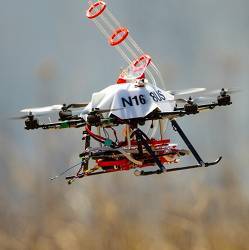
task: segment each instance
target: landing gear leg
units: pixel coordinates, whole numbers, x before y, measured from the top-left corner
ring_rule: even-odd
[[[68,182],[68,184],[72,184],[75,179],[79,178],[83,178],[85,176],[85,172],[87,172],[89,168],[89,157],[88,155],[84,155],[84,152],[79,156],[82,158],[81,166],[78,171],[76,175],[74,176],[70,176],[66,177],[66,179]],[[84,151],[86,151],[90,146],[90,142],[91,138],[89,134],[85,134],[85,131],[83,132],[84,136],[82,140],[86,140],[85,141]]]
[[[176,121],[177,120],[172,119],[171,122],[172,125],[174,130],[177,131],[187,146],[197,161],[198,163],[198,165],[184,167],[182,168],[178,168],[166,170],[168,171],[166,172],[179,170],[184,169],[186,169],[202,167],[207,167],[209,166],[218,164],[222,158],[221,155],[216,161],[212,162],[208,163],[209,162],[204,162],[197,152],[194,147],[188,139],[187,137],[179,125]]]
[[[135,129],[133,133],[135,134],[139,145],[143,145],[147,151],[151,156],[157,165],[158,165],[159,169],[154,171],[141,171],[137,170],[135,173],[135,175],[145,175],[160,174],[166,171],[166,169],[163,165],[159,159],[155,154],[153,150],[151,148],[147,141],[149,141],[149,139],[145,133],[141,130],[138,128],[136,129]]]

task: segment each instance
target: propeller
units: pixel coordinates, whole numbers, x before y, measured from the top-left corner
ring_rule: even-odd
[[[65,105],[67,104],[62,104],[47,106],[43,107],[31,108],[22,109],[20,112],[24,113],[28,113],[27,115],[19,116],[10,118],[10,119],[15,120],[30,118],[34,116],[34,115],[40,117],[38,116],[42,116],[55,112],[65,112],[69,111],[70,108],[83,108],[87,106],[89,104],[87,103],[71,103],[73,104]]]
[[[32,119],[34,117],[31,111],[28,115],[26,115],[14,117],[8,118],[11,120],[21,120],[29,118]]]
[[[193,97],[195,98],[190,97],[189,99],[181,98],[177,98],[171,101],[175,101],[178,104],[182,104],[191,103],[189,102],[200,104],[200,103],[211,102],[216,101],[216,97],[214,96],[220,95],[218,96],[224,97],[224,96],[240,92],[242,90],[236,89],[226,89],[224,88],[220,89],[209,91],[206,93],[204,94],[210,95],[212,96],[207,96]]]
[[[52,112],[59,111],[65,106],[61,105],[53,105],[51,106],[41,107],[35,108],[31,108],[23,109],[19,112],[26,113],[31,113],[36,115],[40,115],[47,114]]]
[[[29,108],[21,110],[20,112],[26,113],[28,112],[32,112],[34,114],[45,114],[56,111],[66,111],[70,108],[82,108],[87,106],[89,104],[85,103],[73,103],[68,105],[64,104],[63,105],[61,104],[55,105],[42,107],[34,108]]]
[[[73,103],[66,106],[65,104],[62,106],[66,108],[66,110],[70,108],[83,108],[87,106],[89,104],[87,103]]]
[[[198,103],[203,103],[213,101],[215,101],[215,97],[203,96],[199,96],[201,97],[193,97],[195,98],[189,97],[189,99],[179,98],[173,100],[174,102],[175,100],[177,104],[185,104],[190,102],[200,104]]]
[[[207,90],[204,88],[188,88],[190,89],[180,90],[172,90],[166,91],[170,94],[176,96],[181,95],[185,95],[194,93],[201,92]]]
[[[221,88],[223,89],[218,89],[207,92],[208,95],[222,95],[220,96],[224,95],[228,95],[240,92],[242,91],[239,89],[231,88],[227,89],[225,88]]]
[[[65,104],[63,105],[54,105],[45,107],[35,108],[30,108],[21,110],[20,112],[25,113],[29,113],[26,115],[9,118],[12,120],[20,120],[29,118],[33,118],[35,116],[37,117],[46,115],[56,111],[60,111],[64,112],[68,111],[68,109],[69,107],[74,108],[78,108],[86,106],[88,104],[84,104],[83,103],[79,104],[71,104],[67,106]],[[120,110],[122,109],[104,109],[102,110],[97,108],[95,109],[90,110],[92,111],[87,110],[83,110],[75,111],[71,112],[71,115],[86,115],[93,114],[91,115],[107,113],[114,111]]]

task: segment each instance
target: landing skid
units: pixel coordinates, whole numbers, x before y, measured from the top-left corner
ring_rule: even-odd
[[[137,176],[146,176],[150,175],[159,174],[170,172],[180,171],[181,170],[185,170],[203,167],[207,167],[216,165],[221,161],[222,157],[219,157],[216,161],[208,163],[204,163],[204,165],[199,164],[190,166],[176,168],[172,168],[168,169],[164,167],[164,170],[162,170],[158,169],[153,171],[135,170],[134,173]],[[88,173],[83,173],[76,176],[72,176],[66,177],[66,179],[70,185],[74,180],[89,176],[93,176],[103,174],[118,172],[123,171],[125,170],[116,169],[118,170],[111,170],[103,171]]]
[[[197,165],[193,165],[184,167],[175,168],[167,169],[168,168],[161,169],[163,168],[159,165],[158,164],[159,169],[152,171],[135,170],[135,175],[139,176],[140,175],[146,175],[161,174],[167,172],[171,172],[183,170],[198,168],[203,167],[207,167],[216,165],[221,161],[222,157],[221,155],[216,161],[210,162],[204,162],[191,143],[179,125],[176,121],[177,120],[172,119],[171,122],[173,129],[177,132],[178,132],[181,137],[191,152],[198,163]]]
[[[167,169],[167,168],[163,171],[159,170],[151,171],[144,171],[136,170],[134,174],[138,176],[140,175],[143,176],[147,175],[160,174],[169,172],[173,172],[182,170],[195,169],[193,168],[207,167],[216,165],[221,161],[222,157],[219,157],[216,161],[208,163],[200,164],[188,166],[184,167],[174,168]]]

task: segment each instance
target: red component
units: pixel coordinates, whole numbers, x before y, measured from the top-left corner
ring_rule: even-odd
[[[145,73],[143,73],[140,77],[136,78],[139,79],[145,79]]]
[[[119,84],[127,83],[127,80],[123,78],[122,79],[120,75],[117,81],[118,85]]]
[[[170,140],[168,139],[158,140],[152,139],[150,142],[152,146],[159,146],[166,145],[170,143]]]
[[[116,29],[111,36],[110,36],[108,41],[111,46],[115,46],[121,43],[128,37],[129,31],[128,29],[124,27],[119,27],[121,28]]]
[[[115,160],[104,160],[102,159],[96,160],[97,165],[102,168],[103,168],[103,171],[110,172],[114,172],[126,170],[129,170],[135,167],[139,168],[143,168],[148,167],[156,164],[150,154],[146,153],[143,154],[143,160],[147,162],[142,164],[143,165],[138,165],[136,166],[132,163],[126,158],[122,157],[121,159]],[[161,156],[159,155],[165,153],[165,146],[166,146],[170,143],[169,139],[158,140],[152,139],[147,142],[153,147],[151,148],[157,149],[157,154],[161,162],[161,163],[166,164],[174,162],[176,162],[175,158],[177,154],[177,150],[175,145],[171,147],[172,152],[168,155]],[[137,141],[132,139],[131,144],[132,148],[137,148]],[[121,142],[120,141],[119,146],[127,146],[127,142]],[[161,147],[162,151],[159,151]]]
[[[144,69],[149,65],[151,61],[151,57],[149,55],[145,54],[143,55],[134,61],[132,63],[133,68],[134,66],[134,71],[140,71]]]
[[[137,59],[133,61],[129,67],[132,72],[133,72],[135,76],[136,74],[136,78],[133,79],[144,79],[145,77],[145,73],[144,73],[147,67],[150,63],[151,61],[151,57],[149,56],[150,55],[144,54]],[[124,70],[119,76],[118,80],[117,81],[118,84],[127,83],[126,72],[126,70]]]
[[[131,168],[130,167],[129,160],[127,159],[122,159],[120,160],[106,161],[102,160],[98,160],[96,161],[98,165],[98,166],[103,167],[103,168],[112,166],[112,167],[116,166],[122,168],[123,170],[127,170]]]
[[[107,139],[103,137],[95,134],[91,131],[88,125],[86,125],[85,128],[88,134],[95,139],[99,141],[103,142]]]
[[[123,78],[122,77],[124,76],[120,75],[117,81],[117,84],[122,84],[127,83],[127,80]],[[137,78],[138,79],[144,79],[145,78],[145,74],[143,72],[142,76]]]
[[[86,15],[89,19],[93,19],[97,17],[98,16],[103,13],[106,8],[106,3],[102,1],[98,1],[98,2],[92,4],[89,8],[86,13]],[[96,11],[95,13],[93,12]]]

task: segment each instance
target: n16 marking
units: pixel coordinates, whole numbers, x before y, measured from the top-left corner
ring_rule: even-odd
[[[160,90],[155,91],[151,92],[150,91],[150,95],[155,102],[157,102],[161,101],[166,100],[165,96],[162,94]]]
[[[144,96],[145,95],[138,95],[140,96],[128,97],[128,99],[122,97],[121,99],[122,101],[123,107],[126,107],[126,105],[132,106],[137,105],[138,107],[141,103],[142,105],[146,104],[146,100]]]

